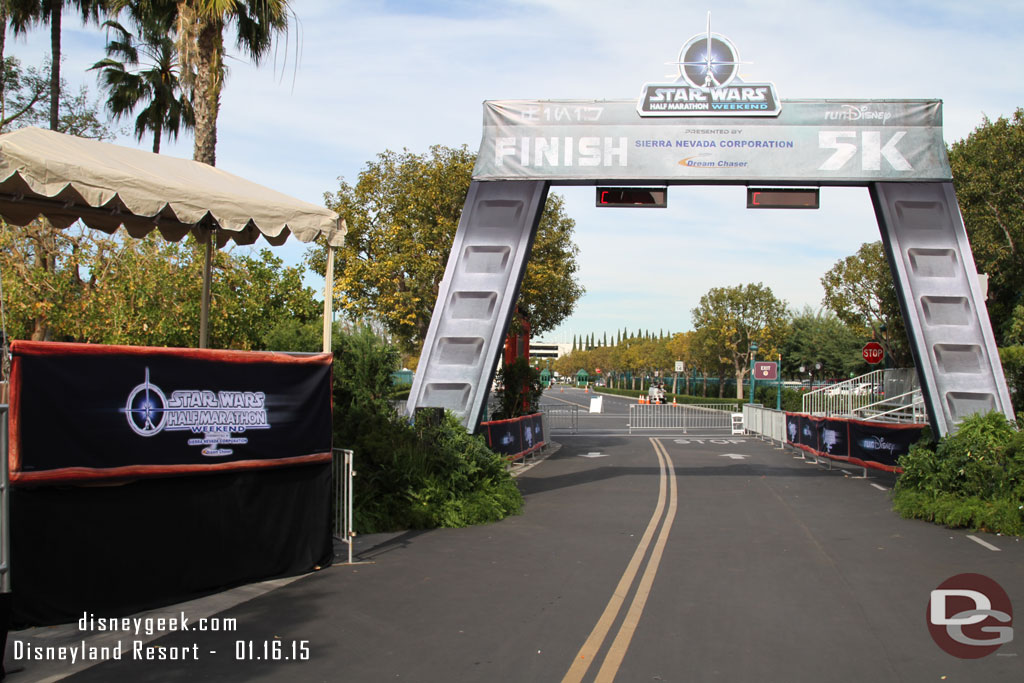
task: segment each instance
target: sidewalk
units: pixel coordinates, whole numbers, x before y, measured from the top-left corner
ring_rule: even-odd
[[[84,662],[79,653],[95,650],[97,655],[111,652],[120,645],[121,652],[129,652],[167,635],[168,630],[146,627],[181,619],[183,615],[193,624],[316,573],[303,574],[244,585],[181,603],[136,614],[126,618],[134,626],[132,631],[100,631],[88,628],[81,629],[79,623],[33,628],[10,632],[4,657],[4,667],[7,673],[6,681],[14,683],[51,683],[90,668],[105,661],[106,657],[87,658]],[[423,531],[404,531],[357,536],[353,548],[353,563],[371,563],[378,557],[403,547]],[[517,478],[560,450],[560,444],[552,442],[541,453],[511,467],[510,474]],[[347,562],[348,547],[335,538],[334,547],[334,564],[343,564]],[[106,615],[89,615],[100,618]]]

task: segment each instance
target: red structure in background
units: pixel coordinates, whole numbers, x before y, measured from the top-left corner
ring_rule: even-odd
[[[520,357],[524,357],[529,365],[529,340],[531,327],[527,316],[521,312],[517,306],[514,312],[516,319],[517,325],[511,325],[510,329],[518,327],[518,332],[510,331],[505,340],[504,355],[504,366],[508,367]],[[525,382],[521,389],[523,395],[522,404],[522,409],[527,410],[529,406],[529,400],[527,396],[527,387]]]
[[[528,318],[517,307],[515,311],[515,315],[518,322],[519,333],[510,332],[506,338],[504,352],[504,361],[505,365],[509,365],[515,361],[518,357],[525,357],[528,364],[530,359],[529,348],[530,331],[531,327]]]

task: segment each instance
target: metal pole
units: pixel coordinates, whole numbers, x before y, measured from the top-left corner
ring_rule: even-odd
[[[329,244],[327,246],[327,260],[325,278],[324,305],[323,319],[323,352],[331,352],[332,348],[332,327],[333,309],[334,265],[334,253],[335,247]]]
[[[8,405],[0,405],[0,593],[6,594],[11,592],[10,566],[10,534],[9,511],[9,481],[8,458]],[[0,627],[6,631],[6,623]]]
[[[346,498],[346,542],[348,546],[348,563],[352,565],[353,559],[353,548],[355,533],[353,529],[353,499],[354,487],[353,452],[350,450],[345,450],[346,485],[347,489]]]
[[[204,233],[205,253],[202,286],[200,332],[199,348],[204,349],[209,347],[209,321],[210,293],[212,274],[212,229],[206,229]]]
[[[781,395],[782,385],[781,362],[781,352],[778,356],[777,375],[777,407],[776,409],[781,411]]]
[[[751,353],[750,368],[750,386],[748,403],[752,405],[754,401],[755,375],[755,360],[758,347],[756,343],[751,343],[750,348]]]

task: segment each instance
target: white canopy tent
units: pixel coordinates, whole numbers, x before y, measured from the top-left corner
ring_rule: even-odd
[[[330,350],[330,323],[332,302],[334,249],[343,244],[347,230],[344,220],[328,209],[304,202],[205,164],[35,128],[26,128],[0,135],[0,216],[10,223],[24,226],[42,214],[56,227],[63,229],[80,219],[88,226],[112,234],[122,225],[133,238],[141,238],[156,228],[167,240],[178,241],[191,232],[207,245],[204,274],[200,348],[207,346],[211,252],[214,240],[218,248],[231,241],[241,245],[252,244],[262,234],[271,245],[282,245],[290,234],[307,243],[324,234],[329,247],[324,310],[324,351]]]

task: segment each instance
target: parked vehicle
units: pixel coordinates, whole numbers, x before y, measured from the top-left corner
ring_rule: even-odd
[[[666,402],[665,395],[665,391],[663,385],[659,384],[652,384],[649,389],[648,395],[650,404],[663,404]]]

